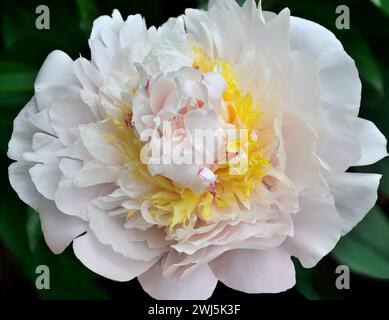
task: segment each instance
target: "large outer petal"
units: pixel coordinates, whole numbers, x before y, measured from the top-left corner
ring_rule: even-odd
[[[71,86],[78,86],[78,81],[72,71],[73,60],[65,53],[57,50],[49,54],[41,68],[35,82],[35,96],[37,101],[38,109],[41,110],[48,108],[51,104],[56,96]]]
[[[387,141],[385,137],[378,129],[375,124],[367,120],[360,118],[354,118],[349,120],[355,136],[359,142],[361,147],[361,157],[357,164],[362,166],[372,164],[378,161],[387,156]]]
[[[342,221],[342,234],[346,234],[360,222],[375,204],[378,196],[377,191],[381,176],[376,174],[346,173],[339,173],[328,178],[328,183],[334,196],[336,208]]]
[[[290,258],[290,254],[284,250],[279,248],[265,250],[249,250],[241,249],[228,251],[213,261],[210,265],[217,278],[226,285],[237,290],[249,293],[275,293],[284,291],[294,286],[295,282],[295,271],[293,263]]]
[[[208,51],[212,57],[225,59],[234,64],[240,62],[242,54],[246,51],[255,47],[260,48],[260,54],[270,57],[286,51],[289,47],[288,41],[289,29],[289,9],[285,9],[278,15],[274,15],[273,19],[265,25],[262,9],[257,7],[254,0],[248,0],[242,8],[233,0],[211,0],[209,4],[209,8],[208,12],[204,13],[199,10],[188,9],[185,13],[185,20],[190,40],[195,42]]]
[[[59,211],[56,207],[53,201],[43,200],[40,204],[38,211],[41,222],[41,226],[45,240],[51,251],[57,254],[62,253],[71,242],[87,230],[87,224],[79,218],[66,215]]]
[[[36,191],[33,183],[29,174],[29,170],[31,169],[32,164],[23,162],[15,162],[10,165],[8,170],[9,174],[10,183],[13,188],[17,193],[20,199],[36,210],[39,206],[42,196]]]
[[[13,126],[13,131],[8,147],[8,151],[7,156],[11,159],[19,161],[22,160],[22,155],[26,152],[32,151],[32,139],[33,135],[37,132],[37,128],[31,123],[31,117],[38,112],[38,109],[35,97],[33,97],[20,112],[14,121]]]
[[[292,50],[308,51],[314,55],[316,60],[320,83],[320,99],[327,117],[325,120],[328,132],[327,146],[319,146],[319,156],[330,165],[332,169],[345,172],[350,166],[371,164],[381,159],[387,155],[386,148],[386,140],[374,124],[366,120],[357,118],[361,100],[361,81],[354,61],[345,51],[342,45],[332,32],[314,22],[296,17],[291,17],[290,32],[290,44]],[[341,152],[334,152],[335,148]]]
[[[342,232],[342,221],[337,212],[334,200],[331,195],[309,195],[300,198],[300,204],[301,210],[293,217],[295,233],[293,237],[288,238],[283,245],[290,254],[297,257],[301,262],[304,267],[309,268],[315,266],[319,260],[320,260],[331,251],[339,240]]]
[[[135,261],[113,251],[111,247],[103,244],[98,240],[91,230],[88,230],[86,234],[74,240],[73,245],[74,253],[81,262],[92,271],[105,277],[117,281],[128,281],[143,273],[151,267],[156,261]]]
[[[309,51],[315,55],[318,65],[319,74],[321,85],[321,98],[323,103],[326,108],[340,108],[346,113],[356,116],[359,110],[361,95],[361,83],[359,78],[358,71],[353,60],[348,56],[340,42],[336,39],[335,35],[325,28],[311,21],[295,17],[291,17],[290,30],[290,44],[292,50]]]
[[[144,290],[151,296],[156,299],[165,300],[204,300],[209,298],[212,294],[217,284],[217,280],[208,265],[203,266],[189,275],[183,278],[179,278],[178,276],[166,277],[163,274],[161,264],[161,260],[145,273],[138,277],[138,279]]]

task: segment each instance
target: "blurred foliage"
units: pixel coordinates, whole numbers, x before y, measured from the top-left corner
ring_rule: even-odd
[[[115,7],[124,15],[139,13],[146,17],[147,25],[159,25],[170,16],[181,14],[184,6],[168,6],[165,0],[113,0],[109,1],[97,0],[44,1],[50,8],[51,30],[36,30],[35,25],[35,9],[42,1],[5,0],[1,2],[0,43],[0,158],[2,170],[0,174],[1,187],[0,204],[0,243],[16,257],[24,274],[33,284],[36,278],[35,269],[37,265],[47,264],[52,272],[51,290],[37,292],[41,298],[106,299],[112,295],[101,283],[101,279],[81,265],[74,257],[71,248],[61,255],[54,256],[44,243],[37,214],[23,204],[9,186],[7,168],[10,162],[6,157],[7,145],[11,135],[13,119],[33,94],[33,83],[39,69],[48,53],[55,49],[63,50],[73,58],[89,55],[87,39],[94,19],[103,14],[111,14]],[[292,15],[312,20],[331,30],[342,42],[346,50],[356,61],[363,84],[361,116],[374,122],[388,138],[389,134],[389,0],[262,0],[262,7],[266,10],[278,12],[285,7],[290,7]],[[377,279],[389,279],[389,226],[388,217],[389,179],[389,159],[384,159],[377,164],[367,167],[354,169],[363,172],[375,172],[384,174],[379,192],[381,208],[377,207],[348,235],[342,239],[330,257],[325,258],[322,263],[331,265],[336,261],[349,266],[353,272]],[[305,269],[295,260],[297,275],[297,290],[308,299],[341,299],[341,294],[333,288],[333,270],[329,268]],[[335,26],[336,8],[340,4],[349,6],[351,14],[351,30],[337,30]],[[193,0],[188,3],[203,9],[207,7],[207,0]],[[245,1],[237,0],[241,4]]]
[[[389,252],[388,248],[389,240],[389,220],[377,206],[366,216],[363,222],[356,226],[354,230],[340,241],[332,254],[339,263],[349,266],[352,270],[361,274],[376,278],[389,280]]]
[[[329,275],[322,271],[317,268],[307,269],[303,268],[298,260],[299,259],[293,259],[296,271],[296,286],[298,291],[304,296],[308,299],[313,300],[320,300],[324,299],[329,300],[338,300],[342,299],[341,295],[335,286],[335,280],[329,278]]]

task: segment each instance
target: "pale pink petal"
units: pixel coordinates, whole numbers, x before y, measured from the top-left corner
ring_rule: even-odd
[[[73,144],[79,136],[79,132],[78,127],[83,124],[94,122],[96,119],[90,108],[81,100],[80,91],[79,89],[67,89],[55,98],[49,110],[49,116],[53,129],[62,142],[67,146]]]
[[[91,123],[80,127],[80,133],[81,139],[83,144],[90,154],[96,159],[104,163],[109,165],[113,165],[122,164],[123,160],[122,156],[118,150],[115,146],[111,141],[113,136],[114,131],[112,127],[107,123]]]
[[[160,256],[163,252],[162,250],[152,249],[148,246],[146,241],[132,241],[129,235],[133,232],[125,228],[124,224],[126,220],[122,217],[112,217],[91,203],[88,207],[88,215],[90,222],[90,227],[91,229],[102,244],[111,246],[112,250],[126,257],[139,261],[150,261]]]
[[[241,249],[228,251],[210,263],[211,268],[218,280],[231,288],[248,293],[276,293],[288,290],[295,285],[295,271],[293,263],[289,254],[285,251],[277,248],[266,250],[245,250]]]
[[[37,191],[43,195],[46,198],[50,200],[54,200],[55,194],[62,174],[58,167],[58,163],[46,164],[39,164],[39,163],[32,167],[29,171],[32,180],[35,186]]]
[[[87,205],[93,200],[97,198],[105,186],[104,184],[85,188],[78,187],[75,180],[77,172],[80,170],[82,165],[80,161],[65,158],[60,163],[60,168],[62,175],[58,188],[55,194],[55,203],[60,210],[66,214],[79,217],[84,220],[88,220],[87,211]]]
[[[120,45],[124,48],[131,48],[134,44],[134,42],[138,40],[140,36],[144,34],[147,30],[145,21],[140,14],[132,15],[128,16],[121,29],[119,33],[119,37]]]
[[[152,89],[150,93],[150,106],[152,111],[155,115],[157,114],[161,111],[165,104],[165,102],[168,97],[172,91],[176,88],[175,83],[173,80],[169,79],[159,79],[152,85]]]
[[[332,193],[334,196],[336,208],[342,221],[342,233],[346,234],[360,222],[375,204],[378,196],[377,191],[381,177],[380,175],[374,174],[350,173],[338,173],[328,178],[328,182]]]
[[[29,171],[33,164],[24,162],[15,162],[10,165],[8,169],[9,178],[11,186],[17,193],[20,199],[36,210],[39,206],[42,197],[36,190],[30,176]]]
[[[327,165],[329,165],[332,170],[343,172],[347,170],[351,166],[355,165],[361,157],[361,144],[356,137],[356,133],[353,129],[352,124],[348,117],[340,110],[331,110],[325,110],[323,114],[325,122],[327,126],[327,132],[324,143],[318,145],[317,153],[320,158],[325,161]]]
[[[56,254],[61,254],[74,239],[79,236],[87,230],[87,224],[79,218],[66,215],[57,209],[54,202],[45,200],[42,200],[38,209],[41,222],[41,226],[45,240],[51,251]]]
[[[13,125],[13,130],[11,138],[8,147],[8,151],[7,155],[10,159],[15,160],[21,160],[24,153],[32,150],[32,139],[33,135],[37,132],[37,128],[31,123],[31,117],[38,111],[35,97],[33,97],[21,111],[15,119]]]
[[[184,278],[179,278],[178,276],[166,277],[164,276],[160,261],[146,272],[138,277],[138,279],[144,290],[153,298],[161,300],[204,300],[209,298],[212,294],[217,284],[217,280],[208,265],[205,265]]]
[[[301,210],[293,216],[294,228],[294,236],[288,238],[283,245],[290,254],[297,257],[305,268],[309,268],[313,267],[326,255],[333,249],[340,238],[342,233],[343,224],[336,209],[334,200],[331,195],[316,196],[311,195],[309,196],[300,197],[300,206]]]
[[[72,86],[77,86],[79,83],[72,70],[73,61],[66,53],[56,50],[49,54],[41,68],[35,82],[35,93],[38,109],[42,110],[50,107],[56,97],[68,88]]]
[[[103,244],[97,239],[91,230],[88,230],[86,234],[78,238],[73,241],[73,250],[78,259],[88,268],[94,272],[102,276],[112,280],[124,282],[124,281],[128,281],[147,271],[156,261],[151,261],[147,262],[143,261],[137,261],[127,258],[120,254],[113,251],[111,247]]]
[[[388,155],[387,150],[387,140],[385,137],[372,122],[361,118],[352,118],[350,120],[353,131],[354,137],[356,137],[359,142],[361,146],[361,157],[358,162],[357,165],[361,166],[365,165],[369,165],[374,163],[380,160]]]
[[[318,24],[311,21],[295,17],[291,17],[290,32],[290,43],[293,50],[309,51],[315,55],[317,61],[321,86],[321,98],[325,107],[342,110],[346,113],[356,116],[359,110],[361,94],[361,83],[359,79],[358,71],[353,60],[347,54],[343,49],[342,45],[332,32]]]

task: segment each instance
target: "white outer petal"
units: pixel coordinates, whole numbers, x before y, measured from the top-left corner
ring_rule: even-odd
[[[308,51],[314,54],[317,61],[321,86],[321,98],[325,107],[330,108],[340,108],[346,113],[356,116],[359,110],[361,95],[361,83],[359,78],[358,71],[353,60],[347,54],[344,50],[342,45],[332,32],[318,24],[311,21],[295,17],[291,17],[290,32],[290,42],[292,50],[297,50]]]
[[[342,235],[347,233],[359,223],[376,203],[378,196],[377,191],[381,177],[380,175],[374,174],[352,173],[337,173],[337,174],[328,178],[328,182],[332,193],[334,196],[336,208],[342,221]]]
[[[104,245],[97,239],[91,230],[87,230],[87,234],[78,238],[73,241],[73,249],[76,256],[87,268],[100,275],[109,279],[122,282],[131,280],[149,269],[156,261],[143,262],[145,261],[137,261],[127,258],[120,254],[114,252],[110,246]]]
[[[138,277],[138,279],[144,290],[151,296],[156,299],[163,300],[204,300],[209,298],[212,294],[217,284],[217,280],[208,265],[206,265],[184,278],[179,278],[178,276],[168,277],[164,277],[161,265],[161,261],[159,261],[145,273]]]
[[[293,263],[289,254],[282,249],[278,248],[264,250],[249,250],[241,249],[229,251],[225,253],[210,263],[211,268],[218,279],[230,288],[248,293],[278,293],[292,288],[295,284],[295,271]]]
[[[87,224],[79,218],[66,215],[57,209],[54,202],[52,201],[43,200],[40,204],[38,211],[41,222],[41,226],[45,240],[51,251],[56,254],[62,253],[71,242],[87,230]]]
[[[353,128],[355,136],[360,143],[361,149],[361,157],[356,165],[362,166],[372,164],[380,160],[388,155],[387,150],[387,141],[385,137],[378,129],[375,124],[367,120],[360,118],[349,119]]]
[[[78,86],[79,82],[73,73],[72,68],[73,60],[68,55],[61,51],[55,50],[49,54],[41,68],[35,82],[35,96],[37,101],[38,109],[41,110],[48,108],[58,94],[64,91],[71,86]]]
[[[30,122],[31,118],[38,110],[35,97],[33,97],[20,112],[14,121],[13,126],[13,131],[8,147],[8,151],[7,155],[10,159],[15,160],[21,160],[24,153],[32,150],[32,139],[33,135],[37,132],[37,128]]]
[[[301,210],[293,216],[294,226],[295,233],[293,237],[287,238],[284,245],[289,254],[298,258],[304,267],[309,268],[313,267],[326,255],[333,249],[341,237],[342,229],[342,221],[337,212],[332,195],[318,196],[309,195],[311,196],[304,196],[300,198],[300,204]]]
[[[30,176],[29,171],[32,165],[31,163],[21,162],[15,162],[10,165],[8,169],[10,183],[13,188],[17,193],[19,197],[22,201],[26,203],[34,209],[37,210],[42,197],[36,190]]]
[[[93,39],[100,38],[103,30],[111,30],[114,32],[118,32],[119,30],[122,26],[124,22],[122,17],[119,11],[115,9],[114,11],[113,9],[112,17],[107,15],[101,16],[94,20],[90,38]]]

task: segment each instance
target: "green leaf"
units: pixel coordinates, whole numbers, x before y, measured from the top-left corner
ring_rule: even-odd
[[[3,15],[3,35],[5,47],[7,49],[10,47],[23,36],[23,29],[30,28],[35,28],[35,23],[34,16],[30,13],[24,10],[14,11],[6,10]]]
[[[38,295],[43,299],[70,299],[74,300],[95,299],[101,300],[110,298],[110,296],[102,286],[96,281],[99,277],[86,268],[74,255],[70,248],[60,255],[55,255],[50,251],[45,242],[42,234],[40,222],[38,214],[34,210],[29,209],[27,217],[27,237],[29,241],[29,245],[32,250],[35,267],[39,265],[45,265],[49,267],[50,273],[50,290],[39,290]],[[35,275],[33,281],[35,281]]]
[[[0,94],[17,93],[33,93],[33,85],[37,74],[37,70],[32,66],[26,64],[10,61],[0,61]]]
[[[34,275],[34,263],[32,255],[29,249],[28,241],[25,228],[26,218],[26,207],[18,198],[15,193],[3,190],[1,199],[0,200],[0,240],[19,261],[22,268],[26,275],[31,279]],[[1,179],[7,180],[6,176]]]
[[[389,1],[387,0],[369,0],[379,8],[387,15],[389,16]]]
[[[36,276],[36,267],[40,265],[45,265],[49,267],[50,273],[50,289],[46,290],[37,290],[37,294],[43,299],[109,299],[110,295],[99,282],[99,277],[87,269],[74,255],[70,247],[65,253],[58,255],[54,255],[48,248],[44,241],[40,226],[40,222],[37,214],[31,209],[26,210],[26,207],[11,189],[9,186],[8,190],[3,190],[0,200],[0,240],[17,259],[23,271],[32,284],[35,285]],[[8,178],[0,176],[4,181]]]
[[[198,0],[198,8],[200,9],[207,10],[208,6],[209,0]],[[241,6],[243,6],[243,4],[244,4],[246,0],[234,0]]]
[[[338,300],[342,298],[335,286],[335,283],[330,280],[326,275],[322,273],[318,270],[314,268],[310,269],[305,269],[296,258],[292,258],[294,263],[296,271],[296,287],[299,292],[306,298],[310,300]]]
[[[363,275],[381,279],[389,279],[389,221],[382,211],[378,207],[374,207],[367,215],[365,219],[351,232],[341,240],[333,251],[332,256],[340,263],[348,266],[353,271]]]
[[[355,61],[360,74],[361,78],[375,88],[380,95],[384,95],[384,83],[383,76],[378,63],[374,55],[371,50],[368,42],[361,36],[355,32],[346,37],[343,42],[344,45],[349,54],[353,57]]]
[[[36,72],[8,72],[6,73],[0,73],[0,93],[33,93],[33,87],[36,76]]]
[[[98,281],[99,277],[86,268],[74,255],[70,248],[64,253],[60,255],[54,255],[47,247],[43,240],[42,240],[35,255],[36,265],[45,265],[49,267],[50,273],[50,290],[39,290],[38,295],[43,299],[55,300],[59,299],[63,300],[67,299],[76,300],[83,300],[87,299],[100,300],[105,300],[110,298],[110,294],[102,286]]]
[[[36,72],[36,68],[30,65],[25,64],[17,62],[11,61],[0,61],[0,73],[15,72]]]
[[[91,31],[94,19],[98,17],[98,11],[94,0],[76,0],[76,1],[80,16],[80,27],[81,29],[85,34],[88,37]]]

